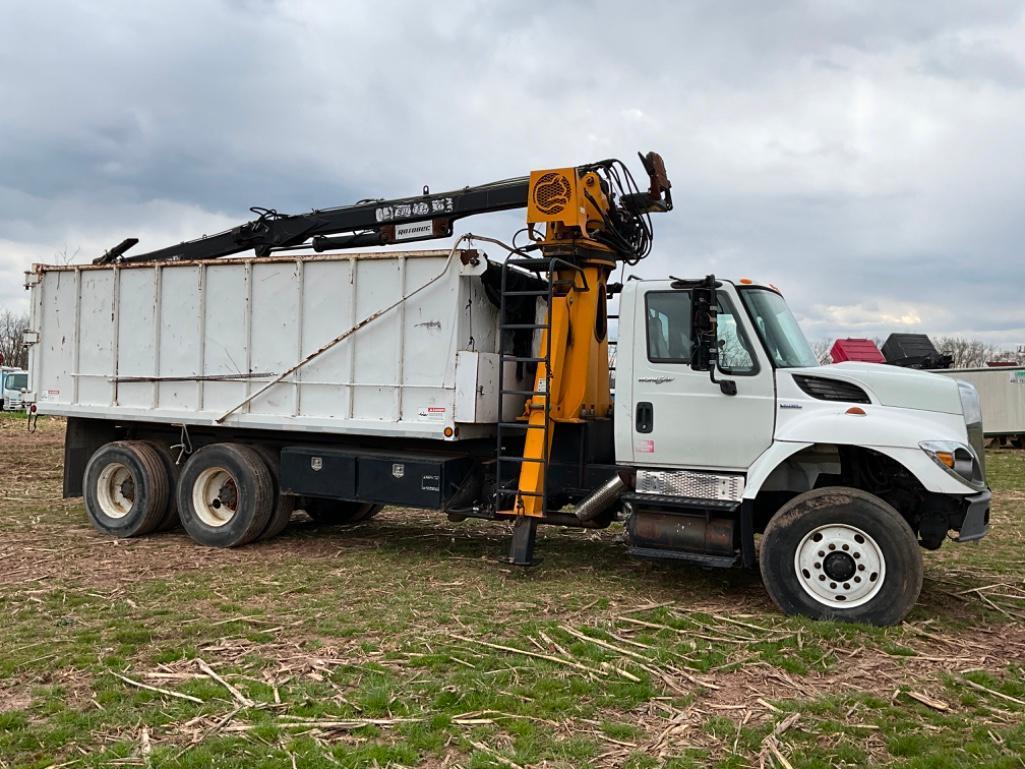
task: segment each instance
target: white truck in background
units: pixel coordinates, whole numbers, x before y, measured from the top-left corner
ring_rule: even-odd
[[[617,189],[613,161],[401,201],[377,201],[294,217],[264,214],[246,226],[140,257],[123,258],[124,243],[94,265],[36,266],[26,277],[31,294],[30,368],[37,412],[68,417],[64,470],[64,496],[82,496],[94,527],[115,536],[136,536],[180,524],[202,545],[236,546],[281,533],[296,507],[325,522],[363,522],[386,504],[434,509],[454,520],[480,518],[513,523],[511,562],[530,564],[537,524],[601,528],[622,520],[629,554],[713,566],[759,566],[769,593],[784,612],[880,624],[898,623],[915,604],[922,584],[921,549],[982,538],[988,529],[989,508],[978,397],[972,386],[920,371],[851,363],[820,367],[779,291],[768,284],[714,279],[608,282],[617,262],[643,259],[651,233],[646,214],[672,207],[663,168],[648,155],[649,192]],[[446,235],[454,217],[526,205],[530,245],[513,247],[474,237],[510,254],[499,262],[476,250],[288,255],[298,243],[340,247],[398,241],[401,227],[416,224],[421,238]],[[616,397],[609,394],[606,300],[615,293],[620,299]],[[324,232],[355,232],[344,241],[316,242]],[[230,256],[252,246],[256,257]]]
[[[4,411],[18,411],[23,410],[25,406],[23,400],[28,387],[28,372],[20,369],[4,367],[0,374],[0,407]]]

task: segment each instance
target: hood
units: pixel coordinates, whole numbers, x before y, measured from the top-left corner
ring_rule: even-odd
[[[932,411],[954,414],[963,414],[957,381],[951,378],[928,372],[888,365],[858,362],[843,362],[823,366],[813,369],[793,370],[811,376],[818,376],[850,382],[858,385],[868,392],[871,398],[886,406]]]

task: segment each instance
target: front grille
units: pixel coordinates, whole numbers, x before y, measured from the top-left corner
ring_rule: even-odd
[[[690,471],[673,471],[639,470],[637,474],[636,489],[637,493],[664,496],[672,496],[693,499],[720,500],[740,502],[744,491],[744,476],[706,473]]]
[[[814,398],[824,400],[867,404],[871,402],[866,392],[856,385],[843,381],[820,377],[794,374],[793,379],[804,392]]]

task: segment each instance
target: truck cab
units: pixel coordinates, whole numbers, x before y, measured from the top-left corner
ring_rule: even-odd
[[[920,546],[934,550],[949,536],[959,542],[981,538],[987,530],[990,495],[985,482],[981,411],[972,385],[920,371],[862,363],[820,365],[778,288],[744,279],[714,281],[714,341],[703,351],[694,329],[699,281],[628,281],[621,296],[615,420],[616,461],[636,469],[634,489],[624,497],[632,549],[637,555],[680,558],[719,565],[739,558],[753,566],[756,534],[761,534],[761,569],[771,596],[786,610],[821,616],[844,615],[863,606],[862,619],[886,622],[887,609],[908,599],[884,590],[898,572],[921,582]]]

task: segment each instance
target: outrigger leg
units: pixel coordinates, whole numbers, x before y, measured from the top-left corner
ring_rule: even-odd
[[[538,519],[528,516],[519,516],[514,523],[513,532],[508,560],[510,564],[527,567],[535,565],[539,562],[534,560],[534,549]]]

